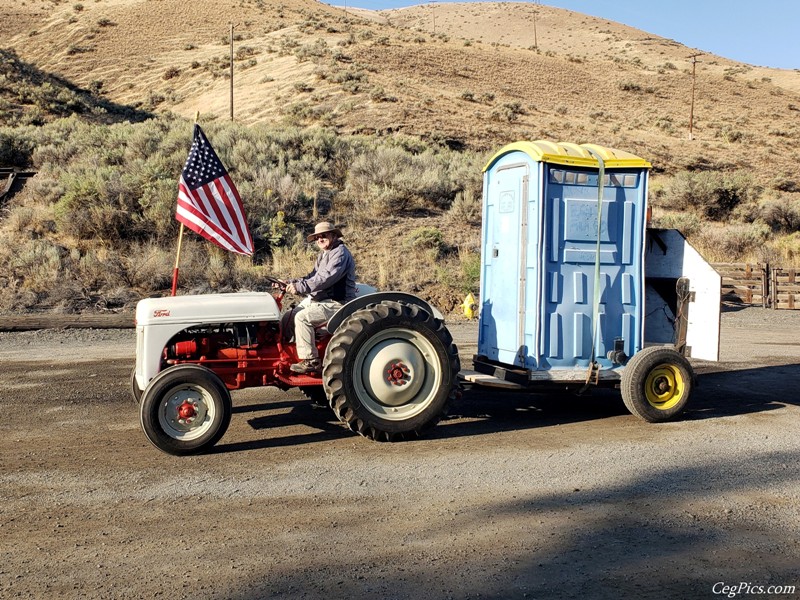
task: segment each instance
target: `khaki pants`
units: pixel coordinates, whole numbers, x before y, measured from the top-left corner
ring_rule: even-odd
[[[298,357],[302,360],[318,358],[317,349],[315,343],[315,328],[325,323],[341,308],[342,304],[333,300],[327,300],[319,302],[313,301],[307,297],[299,305],[294,308],[288,321],[294,323],[294,332]]]

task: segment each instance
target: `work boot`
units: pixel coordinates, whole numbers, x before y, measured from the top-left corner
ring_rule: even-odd
[[[320,372],[320,362],[318,358],[313,358],[311,359],[303,359],[298,363],[290,365],[290,370],[294,373],[302,374],[315,373]]]

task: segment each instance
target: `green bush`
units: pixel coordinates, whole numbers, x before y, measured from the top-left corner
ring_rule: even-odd
[[[443,235],[438,229],[431,227],[421,227],[414,230],[407,235],[404,240],[404,246],[414,249],[428,250],[432,249],[437,251],[437,253],[442,253],[446,248]]]
[[[726,219],[739,204],[756,200],[761,191],[748,173],[740,171],[734,172],[721,172],[713,171],[693,172],[685,171],[678,174],[665,186],[663,204],[668,208],[674,210],[692,210],[705,217],[714,220]]]
[[[761,207],[761,214],[765,223],[771,227],[773,231],[785,233],[791,233],[800,230],[800,202],[796,200],[792,200],[788,198],[782,198],[768,201]]]
[[[447,212],[448,217],[450,221],[455,223],[476,225],[480,223],[482,214],[482,204],[480,199],[470,190],[466,190],[457,193],[453,202]]]
[[[695,213],[687,212],[672,212],[665,214],[653,218],[653,226],[657,228],[670,229],[676,229],[689,239],[702,229],[703,225],[703,221]]]
[[[0,216],[0,231],[7,243],[0,254],[0,310],[36,306],[75,310],[97,306],[108,307],[131,301],[130,294],[147,295],[169,288],[178,224],[174,216],[179,177],[191,144],[192,123],[169,115],[143,122],[96,126],[72,117],[37,126],[0,127],[0,152],[15,159],[18,166],[39,171]],[[288,271],[307,272],[314,258],[301,232],[309,226],[315,199],[323,198],[322,209],[339,223],[387,222],[403,214],[444,214],[473,224],[479,220],[482,154],[455,151],[408,136],[377,138],[339,136],[335,131],[317,127],[307,129],[259,125],[249,127],[224,121],[204,122],[204,130],[239,189],[256,247],[257,261]],[[258,271],[251,260],[215,254],[215,246],[187,232],[181,263],[181,288],[198,291],[258,284]],[[419,264],[430,265],[430,258],[455,261],[445,239],[416,234],[409,249],[417,263],[398,279],[391,269],[396,257],[386,256],[387,281],[395,285],[419,285]],[[432,268],[426,281],[435,281]]]
[[[455,290],[460,295],[471,293],[477,294],[479,290],[481,267],[481,258],[478,252],[460,251],[457,257],[447,260],[436,266],[436,281]]]
[[[753,254],[757,255],[755,260],[760,260],[765,243],[770,238],[770,230],[768,226],[762,223],[754,223],[750,224],[737,224],[720,227],[705,227],[698,233],[692,241],[696,242],[705,258],[710,260],[727,261],[745,260]]]
[[[446,166],[436,154],[430,150],[418,155],[409,154],[398,147],[379,147],[371,151],[358,155],[351,166],[345,190],[345,200],[350,204],[356,217],[368,221],[381,218],[387,214],[398,214],[417,204],[429,207],[448,205],[455,193],[454,187],[448,175]]]

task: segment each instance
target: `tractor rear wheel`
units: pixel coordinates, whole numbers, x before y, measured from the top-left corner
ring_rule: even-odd
[[[140,419],[143,430],[148,440],[161,450],[169,454],[182,455],[199,453],[213,446],[224,434],[230,422],[232,410],[230,394],[218,376],[208,369],[195,365],[179,365],[160,372],[149,384],[143,394],[140,406]]]
[[[457,374],[460,368],[457,350],[444,323],[416,304],[391,301],[384,301],[354,312],[335,331],[328,345],[322,372],[325,391],[338,418],[351,430],[371,439],[379,441],[393,441],[418,437],[441,420],[458,391]]]
[[[694,375],[692,368],[687,359],[672,348],[664,347],[648,347],[635,354],[623,369],[621,384],[621,390],[623,401],[630,412],[648,422],[659,422],[669,420],[677,416],[685,409],[693,389]]]

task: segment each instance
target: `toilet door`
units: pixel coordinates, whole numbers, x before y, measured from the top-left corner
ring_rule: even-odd
[[[523,365],[526,351],[522,344],[525,311],[524,282],[525,245],[523,237],[527,227],[528,176],[529,168],[526,163],[516,163],[497,169],[488,185],[484,229],[484,262],[482,270],[483,282],[481,314],[481,327],[479,335],[479,352],[494,360],[511,365]]]
[[[605,354],[614,348],[614,341],[621,338],[624,342],[624,350],[630,357],[640,346],[639,314],[641,305],[641,216],[637,214],[642,204],[636,176],[606,175],[601,213],[600,244],[600,278],[595,283],[595,262],[597,251],[597,226],[598,210],[597,171],[549,167],[545,199],[544,298],[545,303],[543,353],[546,364],[552,367],[569,367],[586,366],[591,358],[593,326],[592,322],[595,284],[599,285],[600,302],[595,351],[595,357],[602,367],[611,367]]]

